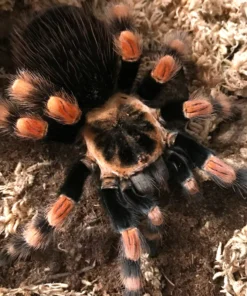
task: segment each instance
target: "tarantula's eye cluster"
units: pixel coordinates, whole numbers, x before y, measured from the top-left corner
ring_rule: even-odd
[[[128,7],[124,4],[110,5],[107,21],[99,20],[88,5],[84,4],[81,8],[70,6],[56,7],[42,12],[22,28],[18,28],[13,36],[13,51],[17,72],[6,93],[6,97],[0,99],[0,129],[4,132],[23,138],[38,140],[52,140],[73,143],[79,134],[84,142],[86,151],[84,157],[70,169],[59,191],[57,200],[48,210],[46,215],[37,214],[22,232],[13,237],[6,247],[5,255],[14,258],[28,255],[31,250],[45,249],[52,240],[52,233],[61,228],[73,209],[83,197],[83,185],[89,176],[100,179],[101,183],[99,194],[103,206],[110,219],[114,229],[119,233],[121,244],[121,276],[128,296],[139,296],[142,288],[140,266],[140,257],[146,246],[151,253],[156,251],[159,240],[159,230],[164,220],[159,205],[161,189],[168,190],[168,182],[173,178],[186,194],[193,195],[199,194],[200,189],[193,172],[196,167],[204,172],[220,186],[236,188],[240,193],[246,192],[247,184],[247,169],[236,170],[217,157],[212,151],[200,144],[184,131],[185,123],[191,119],[208,117],[216,114],[226,119],[233,115],[233,108],[225,95],[215,98],[202,93],[190,96],[188,88],[192,75],[191,71],[190,48],[187,34],[180,32],[167,33],[159,49],[145,48],[142,44],[142,40],[136,29]],[[143,220],[147,221],[145,229],[141,229],[140,225]]]

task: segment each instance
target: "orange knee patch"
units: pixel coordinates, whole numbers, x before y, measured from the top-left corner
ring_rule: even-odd
[[[159,226],[163,223],[164,219],[162,214],[158,206],[154,207],[148,214],[148,217],[153,225],[158,226]]]
[[[141,48],[139,43],[140,41],[137,35],[130,31],[122,31],[119,37],[118,41],[121,52],[122,59],[126,61],[135,61],[139,59],[141,54]]]
[[[173,40],[172,40],[170,44],[170,47],[178,52],[178,53],[183,54],[185,51],[185,45],[181,40],[177,39]]]
[[[209,173],[217,177],[225,183],[228,184],[232,184],[236,179],[236,175],[235,171],[232,167],[228,165],[220,159],[214,156],[210,156],[205,163],[203,167],[204,170]]]
[[[8,116],[9,116],[9,112],[7,108],[5,106],[1,105],[0,106],[0,127],[6,124]]]
[[[139,277],[128,277],[123,280],[123,283],[126,289],[130,291],[137,291],[141,289],[141,281]]]
[[[60,227],[63,223],[66,218],[71,211],[74,206],[74,202],[71,199],[64,195],[61,195],[57,201],[54,204],[50,210],[47,215],[47,219],[49,223],[52,227]]]
[[[55,119],[64,123],[65,124],[74,124],[79,121],[79,120],[81,116],[81,110],[80,110],[78,105],[74,104],[71,103],[67,101],[60,97],[55,96],[51,96],[48,101],[47,104],[47,108],[49,115]]]
[[[176,73],[180,70],[181,66],[172,56],[168,55],[166,55],[160,59],[151,74],[151,75],[156,81],[160,83],[164,83],[171,79]]]
[[[138,232],[136,228],[131,228],[133,229],[129,229],[122,232],[122,238],[125,256],[128,259],[135,261],[139,260],[141,255],[141,244]]]
[[[183,185],[188,192],[192,195],[199,193],[199,188],[197,183],[195,179],[194,178],[190,178],[186,180],[185,180],[183,184]]]
[[[36,249],[41,248],[44,242],[44,237],[40,231],[39,229],[35,228],[35,227],[31,222],[26,229],[23,234],[23,236],[28,245]]]
[[[45,121],[40,119],[28,118],[21,118],[17,120],[16,125],[16,132],[19,136],[29,138],[38,140],[43,138],[46,136],[48,127],[48,123]]]
[[[34,89],[34,87],[31,83],[24,80],[20,78],[14,81],[11,87],[11,94],[13,97],[22,101],[24,101],[28,96]]]
[[[212,105],[209,101],[202,99],[194,99],[196,100],[191,100],[184,102],[183,106],[183,110],[185,117],[190,118],[191,118],[208,115],[212,114],[213,110],[213,106]]]
[[[115,17],[120,18],[125,18],[129,16],[130,15],[130,11],[128,6],[123,4],[118,4],[120,5],[114,5],[112,8],[112,12]]]

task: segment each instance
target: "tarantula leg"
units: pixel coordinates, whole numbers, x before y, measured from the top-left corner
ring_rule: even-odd
[[[159,60],[154,68],[151,73],[151,77],[158,83],[159,83],[163,84],[172,79],[181,68],[181,66],[180,62],[170,55],[166,55]]]
[[[204,171],[219,185],[226,187],[237,187],[240,192],[244,191],[245,193],[247,190],[247,170],[245,169],[236,170],[222,160],[215,156],[212,151],[196,142],[194,139],[187,135],[179,132],[171,132],[168,136],[168,145],[173,148],[179,148],[183,150],[188,156],[194,165],[198,167]]]
[[[215,114],[223,117],[224,118],[230,117],[233,113],[231,103],[227,97],[223,94],[217,97],[213,98],[212,96],[208,96],[204,94],[199,92],[194,95],[191,99],[183,103],[183,112],[185,117],[189,119],[208,116]]]
[[[59,196],[56,202],[50,208],[46,216],[40,214],[36,215],[26,227],[21,235],[13,236],[7,247],[7,251],[8,255],[14,258],[19,257],[27,257],[32,250],[45,249],[51,241],[53,232],[61,227],[71,212],[76,203],[79,201],[82,195],[83,186],[87,177],[91,174],[91,169],[87,163],[85,164],[81,161],[73,166],[69,172],[63,184],[60,189]]]
[[[182,67],[182,61],[178,55],[175,52],[171,54],[165,50],[162,56],[157,62],[153,69],[147,73],[144,77],[138,84],[136,88],[136,92],[145,102],[149,106],[155,108],[164,108],[168,103],[181,102],[187,100],[189,95],[183,68]]]
[[[119,53],[122,59],[121,67],[118,79],[118,86],[121,91],[128,93],[130,92],[137,74],[140,63],[140,58],[142,53],[142,49],[141,45],[140,38],[135,32],[125,30],[120,33],[116,42]]]
[[[183,190],[187,195],[191,196],[195,196],[197,197],[200,193],[198,184],[193,174],[192,169],[189,164],[189,163],[186,158],[182,155],[174,151],[169,151],[166,161],[170,170],[173,174],[175,181],[181,186],[182,186]]]
[[[81,117],[82,112],[79,107],[76,99],[72,96],[63,91],[55,91],[55,87],[51,83],[47,81],[42,77],[27,71],[21,71],[16,78],[11,84],[9,88],[9,93],[13,100],[20,104],[25,106],[33,111],[39,111],[39,108],[45,114],[57,121],[63,124],[72,125],[78,122]]]
[[[121,191],[118,189],[105,189],[101,191],[101,198],[104,206],[112,222],[114,228],[121,234],[122,254],[121,274],[122,280],[126,290],[126,295],[131,296],[135,296],[140,295],[140,291],[142,286],[141,284],[140,257],[142,252],[141,243],[141,239],[140,234],[137,228],[138,220],[133,211],[132,214],[130,207],[128,209],[121,204],[123,197]]]

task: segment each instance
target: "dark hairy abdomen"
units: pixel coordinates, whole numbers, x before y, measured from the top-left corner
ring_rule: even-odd
[[[69,6],[63,6],[48,10],[34,18],[22,32],[16,32],[13,37],[14,42],[13,47],[13,52],[17,67],[26,69],[38,73],[54,84],[57,90],[63,88],[68,94],[72,93],[78,100],[80,106],[86,108],[95,107],[100,105],[106,101],[112,93],[115,87],[118,67],[118,59],[114,50],[113,37],[107,28],[106,24],[97,19],[89,8],[80,8]]]

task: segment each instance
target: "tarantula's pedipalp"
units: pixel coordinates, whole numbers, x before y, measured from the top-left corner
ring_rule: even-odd
[[[187,159],[181,154],[180,154],[173,150],[172,150],[168,152],[168,155],[166,160],[169,168],[173,173],[173,175],[176,181],[183,189],[186,194],[192,196],[198,196],[199,194],[199,187],[192,171],[193,168],[190,165]]]

